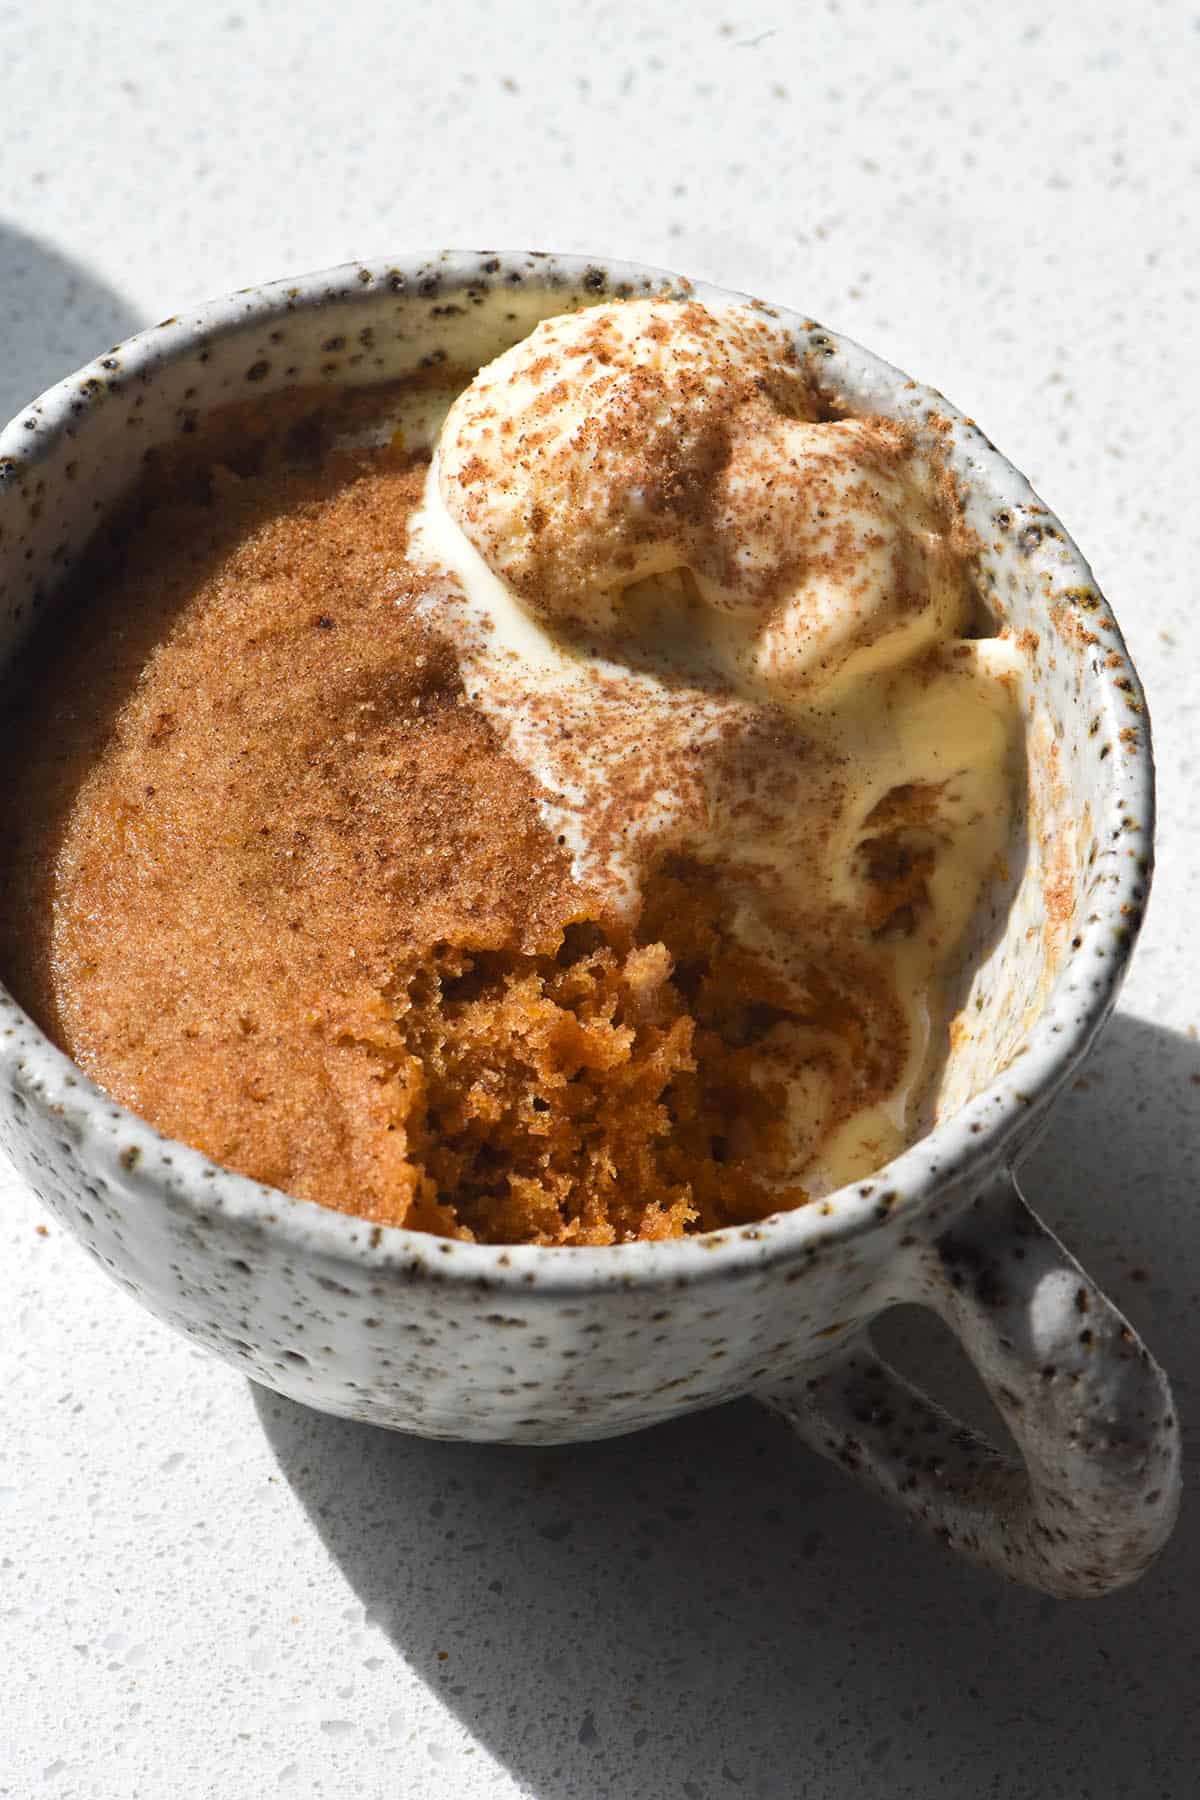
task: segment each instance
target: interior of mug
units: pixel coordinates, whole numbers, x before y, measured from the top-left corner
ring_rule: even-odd
[[[762,309],[795,337],[822,390],[836,407],[903,418],[936,437],[959,482],[967,518],[979,541],[981,595],[1021,652],[1028,798],[1004,868],[999,870],[962,962],[950,1046],[930,1103],[930,1122],[954,1115],[1018,1055],[1031,1036],[1066,960],[1090,943],[1093,956],[1107,954],[1092,926],[1122,904],[1107,955],[1122,962],[1149,873],[1150,763],[1140,691],[1115,626],[1077,551],[1017,473],[942,398],[803,318]],[[0,548],[0,659],[7,661],[85,550],[98,523],[136,480],[148,452],[191,430],[200,412],[296,387],[370,385],[438,364],[474,369],[526,335],[541,317],[632,293],[691,294],[713,307],[746,301],[662,273],[537,257],[499,257],[480,251],[413,268],[352,269],[217,301],[194,319],[171,320],[112,352],[20,414],[0,444],[4,536]],[[1101,969],[1082,1005],[1102,1009],[1115,985]]]

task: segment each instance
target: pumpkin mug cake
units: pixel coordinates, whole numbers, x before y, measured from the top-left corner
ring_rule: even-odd
[[[715,313],[690,300],[629,300],[552,317],[477,374],[439,362],[387,388],[288,396],[219,413],[153,464],[140,491],[77,576],[68,638],[57,620],[15,674],[7,708],[21,775],[1,802],[0,965],[15,994],[55,1041],[115,1098],[237,1172],[371,1220],[481,1241],[592,1245],[701,1232],[804,1204],[881,1165],[921,1132],[952,1022],[954,991],[982,895],[1002,879],[1022,787],[1016,660],[974,598],[971,543],[931,424],[830,415],[786,338],[749,305]]]
[[[963,1554],[1053,1594],[1096,1594],[1135,1578],[1167,1539],[1179,1500],[1179,1427],[1166,1380],[1131,1328],[1022,1200],[1011,1175],[1113,1004],[1137,934],[1153,853],[1153,769],[1139,680],[1082,555],[1018,472],[942,397],[801,315],[636,265],[485,251],[335,270],[227,297],[121,345],[28,406],[0,437],[0,576],[11,791],[0,798],[0,963],[58,1044],[0,987],[0,1142],[46,1206],[132,1296],[252,1379],[311,1406],[424,1437],[562,1444],[627,1432],[744,1394],[766,1400],[809,1443]],[[900,1301],[932,1309],[964,1347],[1020,1451],[1012,1460],[917,1392],[874,1353],[871,1322]]]

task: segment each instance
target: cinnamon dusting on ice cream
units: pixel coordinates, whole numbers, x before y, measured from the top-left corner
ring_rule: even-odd
[[[572,855],[575,877],[636,928],[664,867],[682,856],[726,902],[731,936],[776,982],[791,1024],[766,1035],[762,1055],[784,1065],[794,1152],[786,1181],[816,1192],[868,1172],[905,1143],[944,1037],[942,982],[1008,838],[1016,735],[1011,648],[966,634],[976,622],[964,530],[934,442],[882,418],[823,420],[791,344],[748,308],[714,314],[693,303],[634,301],[549,320],[482,372],[450,407],[410,537],[410,559],[430,573],[429,616],[456,641],[468,691],[540,788],[542,817]],[[879,1021],[890,1055],[871,1061],[812,1000],[817,968]]]

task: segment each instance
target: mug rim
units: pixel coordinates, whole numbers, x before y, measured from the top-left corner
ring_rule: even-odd
[[[1143,855],[1117,857],[1117,872],[1062,955],[1049,991],[1024,1044],[975,1096],[870,1176],[807,1205],[754,1222],[676,1239],[597,1246],[482,1245],[438,1238],[403,1226],[378,1224],[265,1186],[162,1134],[91,1081],[0,986],[0,1067],[7,1065],[12,1086],[64,1117],[83,1155],[91,1150],[125,1188],[280,1239],[295,1250],[374,1270],[559,1293],[607,1286],[680,1285],[805,1257],[889,1222],[926,1215],[945,1188],[960,1190],[964,1205],[1059,1090],[1110,1012],[1138,935],[1153,860],[1154,766],[1145,695],[1120,631],[1077,545],[1023,477],[960,409],[862,346],[793,309],[637,262],[533,252],[444,251],[429,257],[354,262],[237,291],[168,318],[117,345],[123,379],[143,378],[204,345],[289,314],[392,293],[418,297],[475,284],[624,298],[639,294],[685,295],[713,305],[748,304],[795,333],[817,370],[835,388],[851,374],[946,422],[947,461],[961,482],[984,490],[999,508],[1037,520],[1037,538],[1026,563],[1031,577],[1052,568],[1055,584],[1084,588],[1097,599],[1095,618],[1120,666],[1095,657],[1085,675],[1091,710],[1125,752],[1112,758],[1097,831],[1115,838],[1133,826],[1142,833]],[[105,352],[27,405],[0,434],[0,511],[5,487],[50,456],[107,386],[113,353]],[[1139,720],[1135,744],[1120,736],[1132,711]]]

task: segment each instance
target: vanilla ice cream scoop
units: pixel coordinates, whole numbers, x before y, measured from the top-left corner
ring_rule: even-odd
[[[679,610],[661,605],[663,593],[682,592],[690,603],[687,634],[707,645],[710,661],[739,691],[762,698],[839,692],[853,677],[894,665],[959,629],[965,606],[961,556],[952,553],[952,515],[906,430],[887,419],[822,420],[808,379],[790,347],[750,309],[715,314],[694,303],[647,300],[606,305],[549,320],[483,370],[451,407],[439,443],[438,478],[442,503],[493,574],[547,625],[595,639],[635,641],[644,654]]]
[[[778,1183],[819,1193],[875,1169],[906,1142],[945,1035],[942,992],[981,895],[999,873],[1012,824],[1020,713],[1010,645],[972,634],[971,554],[931,427],[913,431],[883,417],[827,418],[789,337],[749,304],[712,311],[690,301],[628,300],[550,319],[482,370],[450,403],[409,534],[407,557],[422,573],[423,608],[457,653],[465,694],[537,785],[541,814],[598,914],[636,935],[680,868],[720,905],[725,949],[747,959],[775,995],[746,1054],[777,1100],[792,1139]]]

